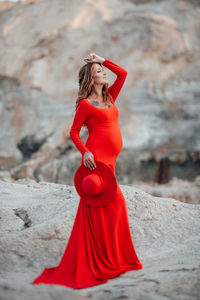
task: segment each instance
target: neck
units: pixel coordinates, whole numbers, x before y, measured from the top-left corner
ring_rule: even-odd
[[[101,98],[102,98],[102,87],[104,86],[100,85],[95,85],[90,95],[92,97],[94,97],[94,99]]]

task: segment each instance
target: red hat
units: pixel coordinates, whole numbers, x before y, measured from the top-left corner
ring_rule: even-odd
[[[96,169],[92,170],[82,164],[77,170],[74,176],[74,181],[75,187],[78,193],[83,199],[86,203],[92,206],[97,207],[108,205],[112,201],[114,200],[116,194],[117,188],[117,182],[114,174],[111,168],[107,165],[100,161],[95,161],[96,165]]]

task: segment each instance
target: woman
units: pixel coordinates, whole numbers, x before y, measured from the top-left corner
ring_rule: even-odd
[[[113,278],[130,270],[135,270],[142,269],[143,265],[139,260],[135,251],[131,236],[125,199],[117,182],[117,195],[116,199],[106,206],[100,207],[92,207],[84,202],[81,197],[71,234],[66,248],[62,258],[58,266],[44,269],[43,273],[32,282],[35,284],[58,284],[76,289],[85,288],[104,283]],[[81,162],[86,167],[92,170],[96,168],[95,160],[101,161],[109,166],[115,175],[115,166],[116,160],[122,148],[123,143],[118,121],[119,112],[115,102],[118,95],[122,87],[127,75],[127,71],[109,60],[99,56],[94,53],[90,53],[84,60],[87,64],[82,67],[79,73],[79,89],[78,98],[76,104],[76,112],[70,132],[70,136],[79,151],[82,155]],[[115,81],[109,88],[105,70],[104,71],[103,66],[114,72],[117,76]],[[79,135],[80,130],[83,125],[87,126],[89,134],[85,145]]]

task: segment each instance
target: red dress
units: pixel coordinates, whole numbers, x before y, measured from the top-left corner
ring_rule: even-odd
[[[139,260],[135,251],[130,232],[126,202],[118,183],[117,182],[118,197],[108,205],[103,207],[92,207],[86,204],[81,197],[70,237],[66,249],[58,266],[50,268],[45,268],[41,275],[32,282],[34,284],[56,284],[76,289],[85,288],[104,283],[110,279],[131,270],[143,269],[143,265]],[[118,77],[113,84],[108,88],[108,92],[112,97],[113,106],[106,108],[99,108],[95,107],[86,99],[81,99],[78,106],[70,132],[70,136],[77,148],[82,153],[81,164],[83,164],[83,154],[88,150],[92,152],[95,160],[99,160],[109,165],[115,174],[115,166],[116,160],[122,148],[123,143],[118,121],[119,112],[117,107],[115,101],[122,87],[127,75],[127,71],[106,58],[103,65],[115,73]],[[79,137],[80,129],[84,122],[87,126],[89,134],[85,145]]]

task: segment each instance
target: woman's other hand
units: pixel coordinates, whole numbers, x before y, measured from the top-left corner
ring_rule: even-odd
[[[103,63],[105,60],[105,58],[103,58],[94,53],[90,53],[87,57],[84,58],[84,61],[87,63],[92,62]]]
[[[84,166],[88,167],[91,171],[92,170],[96,168],[96,165],[94,159],[94,154],[93,156],[92,152],[88,151],[86,151],[83,156],[83,162]]]

